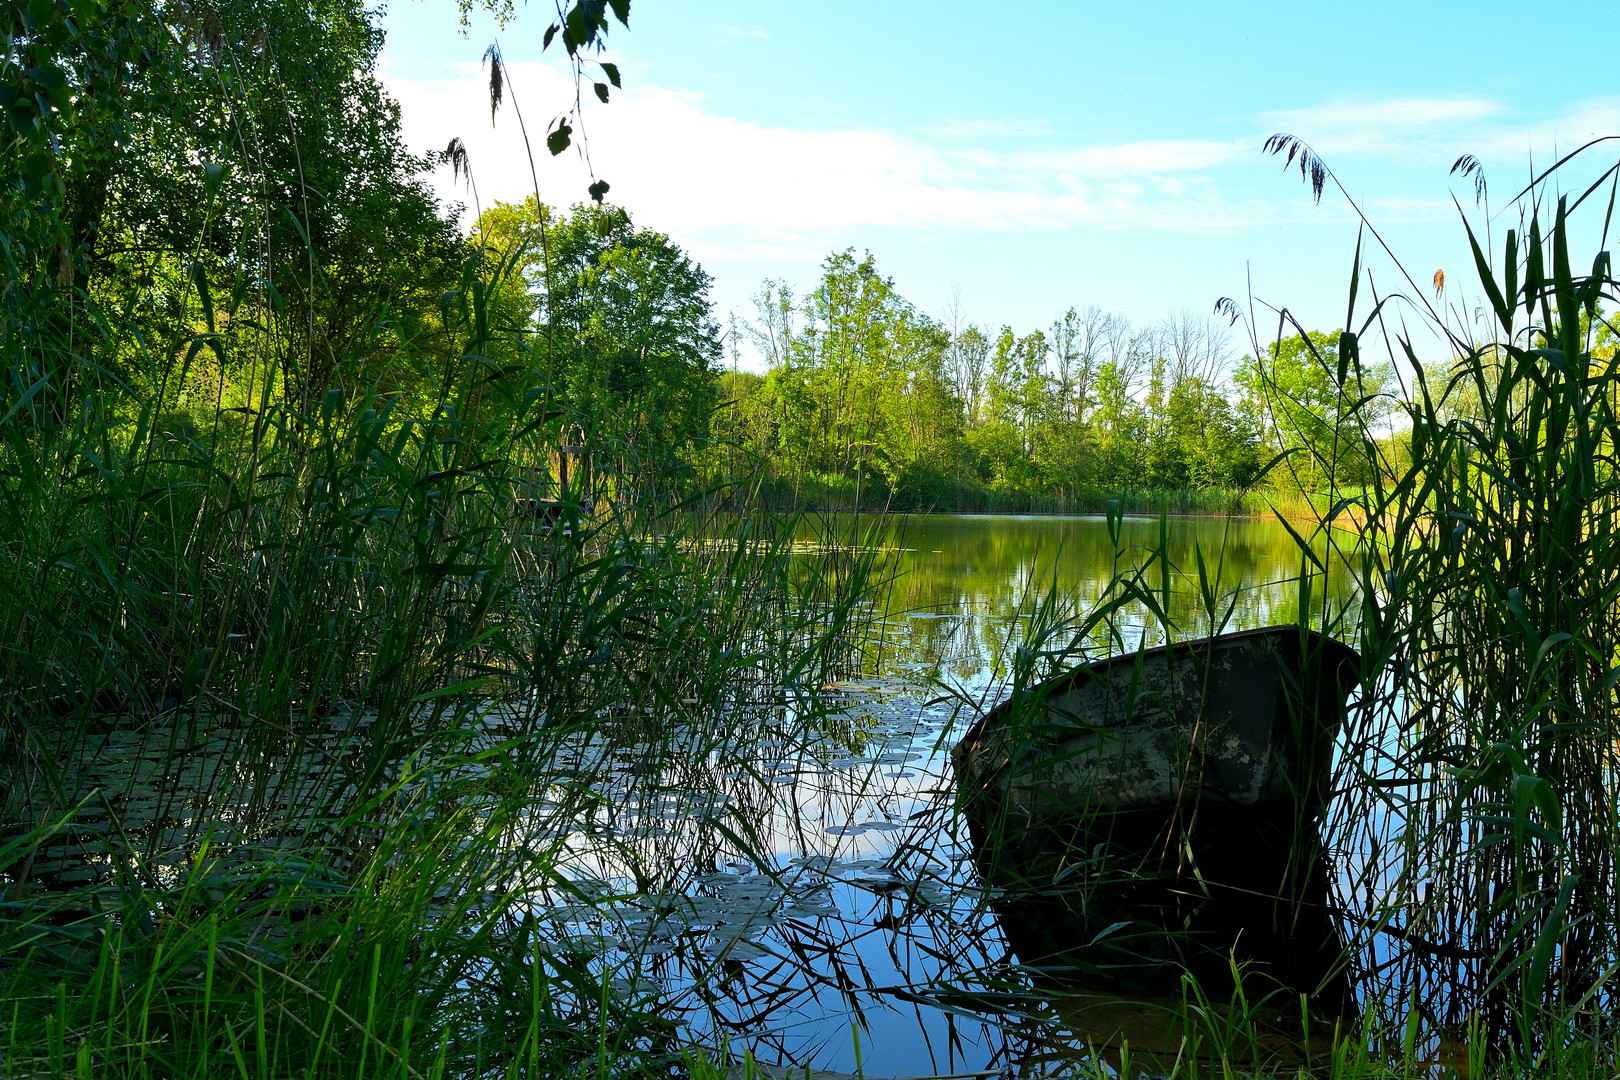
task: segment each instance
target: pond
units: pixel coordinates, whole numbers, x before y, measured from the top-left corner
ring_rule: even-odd
[[[821,687],[762,687],[757,706],[733,713],[732,723],[661,726],[656,747],[628,716],[545,743],[538,773],[549,777],[504,838],[517,877],[491,908],[511,920],[510,895],[522,896],[522,933],[533,920],[535,958],[667,1020],[690,1038],[773,1068],[875,1077],[940,1077],[1059,1071],[1079,1056],[1128,1041],[1141,1054],[1175,1056],[1183,1033],[1172,1021],[1180,999],[1108,993],[1023,961],[1009,944],[1008,921],[1023,917],[978,875],[968,831],[956,815],[950,751],[970,723],[1004,694],[1011,652],[1060,615],[1088,611],[1118,579],[1145,567],[1141,582],[1187,636],[1233,630],[1297,621],[1303,602],[1314,618],[1347,604],[1354,592],[1342,566],[1300,592],[1301,548],[1287,527],[1275,521],[1101,518],[912,516],[880,524],[875,585],[856,617],[858,647],[839,681]],[[275,845],[225,798],[194,799],[243,763],[227,737],[178,720],[103,736],[71,774],[84,793],[97,792],[61,845],[42,851],[33,870],[68,884],[109,878],[108,842],[115,833],[138,835],[146,870],[159,879],[192,866],[199,834],[243,841],[220,865],[275,857]],[[342,757],[367,720],[333,716],[330,740],[259,780],[272,795],[259,804],[294,814],[332,774],[312,761]],[[544,703],[503,702],[457,728],[472,751],[520,732]],[[1119,607],[1109,633],[1077,642],[1096,654],[1157,640],[1159,624],[1141,598]],[[833,536],[864,535],[871,519],[842,518],[807,525],[806,558]],[[1275,1019],[1284,1042],[1301,1039],[1297,996]],[[477,897],[445,904],[449,919],[478,919]],[[426,774],[415,796],[477,765]],[[1221,1041],[1224,1012],[1216,1001],[1205,1041]],[[1238,1058],[1266,1047],[1228,1048]],[[1249,1038],[1266,1025],[1238,1025]]]
[[[1082,611],[1099,601],[1117,573],[1145,563],[1150,552],[1162,548],[1168,557],[1169,615],[1187,637],[1213,632],[1200,600],[1199,556],[1205,568],[1204,578],[1230,613],[1224,631],[1299,621],[1301,558],[1299,543],[1283,523],[1267,519],[1125,518],[1120,521],[1117,546],[1104,517],[961,515],[911,515],[882,528],[888,556],[882,567],[890,584],[880,594],[887,627],[874,675],[940,675],[980,688],[997,680],[1006,643],[1020,640],[1018,628],[1048,591]],[[1156,641],[1157,622],[1141,604],[1133,604],[1115,622],[1126,633],[1148,634],[1149,645]],[[1352,595],[1349,574],[1335,564],[1325,592],[1329,605],[1342,605]],[[849,517],[833,523],[844,535],[873,529]],[[1309,614],[1319,618],[1324,591],[1317,584]],[[1162,584],[1158,567],[1149,567],[1145,583],[1156,591]],[[1324,543],[1312,544],[1320,558]]]
[[[1044,599],[1083,610],[1103,596],[1116,574],[1144,563],[1155,546],[1169,553],[1168,575],[1150,565],[1147,582],[1170,590],[1170,611],[1186,637],[1209,631],[1200,591],[1199,556],[1228,631],[1296,621],[1300,615],[1300,546],[1282,523],[1263,521],[1125,519],[1114,539],[1104,518],[917,516],[882,524],[879,587],[865,614],[871,646],[851,678],[823,689],[814,737],[760,732],[752,766],[710,778],[715,797],[694,813],[683,796],[619,791],[614,833],[625,841],[610,855],[583,835],[578,846],[580,878],[620,905],[605,919],[602,905],[553,908],[556,937],[597,953],[626,993],[645,993],[696,1033],[769,1065],[880,1077],[1039,1072],[1125,1038],[1142,1051],[1175,1054],[1181,1038],[1170,1017],[1179,1000],[1125,997],[1063,982],[1024,963],[1010,948],[1002,919],[1021,917],[978,879],[966,830],[955,817],[949,751],[969,723],[1004,692],[1009,650],[1025,639]],[[1156,641],[1157,624],[1138,601],[1121,609],[1114,624],[1127,642]],[[700,839],[705,822],[754,829],[747,844],[727,846]],[[1342,570],[1304,603],[1343,605],[1352,593]],[[665,877],[658,891],[636,891],[651,867],[681,865],[692,871]],[[829,523],[845,537],[871,524],[846,518]]]

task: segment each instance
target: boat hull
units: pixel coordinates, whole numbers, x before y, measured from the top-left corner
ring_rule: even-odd
[[[1185,970],[1207,981],[1230,973],[1234,957],[1289,987],[1329,997],[1341,948],[1327,913],[1327,872],[1317,828],[1348,693],[1359,678],[1359,657],[1345,645],[1297,627],[1274,627],[1116,657],[1029,688],[988,712],[953,751],[959,794],[982,876],[1002,893],[997,905],[1010,943],[1025,963],[1065,965],[1095,978],[1142,988],[1173,986]]]

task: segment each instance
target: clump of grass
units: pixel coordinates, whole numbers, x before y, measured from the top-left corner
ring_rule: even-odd
[[[797,553],[794,522],[752,512],[711,518],[634,497],[634,478],[597,469],[592,490],[560,490],[557,521],[515,515],[513,506],[571,418],[547,409],[544,374],[482,306],[506,266],[471,251],[461,291],[446,306],[446,341],[415,356],[431,392],[407,392],[373,377],[362,355],[339,364],[343,384],[307,401],[268,351],[254,347],[211,405],[194,400],[198,347],[148,352],[109,318],[94,351],[75,345],[83,409],[56,417],[36,397],[12,402],[0,429],[0,681],[6,688],[0,720],[0,981],[6,1006],[0,1072],[87,1076],[549,1075],[667,1069],[681,1058],[670,1022],[592,954],[544,934],[531,913],[547,890],[606,905],[613,898],[579,891],[566,842],[608,803],[608,758],[569,758],[562,748],[582,738],[639,755],[637,770],[659,779],[712,768],[784,703],[834,677],[849,660],[844,632],[871,564],[832,543],[820,559]],[[141,379],[116,378],[84,355],[146,357]],[[196,291],[184,292],[202,343],[220,340]],[[714,781],[684,777],[695,799]]]
[[[231,115],[227,135],[176,152],[205,166],[201,215],[160,222],[163,245],[105,264],[49,192],[14,184],[29,213],[7,227],[9,278],[0,312],[0,808],[0,1073],[87,1076],[454,1076],[666,1073],[686,1060],[668,1016],[591,947],[538,918],[550,900],[572,898],[589,920],[619,899],[581,874],[580,837],[611,854],[640,842],[609,829],[618,798],[673,794],[678,816],[708,813],[726,775],[757,765],[754,740],[792,741],[819,722],[813,690],[858,662],[859,635],[848,635],[872,560],[831,541],[810,557],[794,546],[796,522],[754,512],[703,515],[684,491],[637,472],[633,455],[557,405],[569,345],[545,321],[516,316],[521,252],[466,245],[392,146],[373,145],[377,202],[426,215],[384,268],[364,261],[398,236],[347,237],[373,219],[322,220],[324,180],[304,181],[313,108],[286,106],[306,79],[231,20],[254,12],[86,11],[34,4],[2,62],[13,74],[29,49],[61,100],[47,118],[94,150],[105,133],[76,111],[45,51],[74,37],[132,52],[173,94],[154,110],[145,85],[79,99],[176,117]],[[355,30],[329,76],[363,101],[375,41],[358,7],[311,32],[300,48]],[[630,864],[642,892],[678,887],[692,866],[658,850]],[[561,475],[561,444],[583,442],[596,467]],[[742,813],[718,821],[744,853],[760,843]],[[236,78],[249,67],[276,85],[267,99]]]
[[[1420,1046],[1473,1040],[1513,1067],[1536,1071],[1564,1059],[1611,1063],[1613,976],[1620,953],[1613,930],[1617,888],[1616,663],[1620,629],[1614,532],[1620,489],[1610,447],[1618,425],[1615,363],[1599,342],[1612,332],[1600,305],[1616,294],[1608,254],[1599,253],[1585,274],[1574,251],[1577,213],[1606,213],[1583,197],[1551,196],[1549,184],[1573,167],[1567,157],[1517,198],[1518,223],[1498,244],[1469,230],[1484,309],[1466,335],[1414,290],[1411,296],[1452,350],[1448,363],[1423,362],[1408,340],[1385,325],[1386,300],[1341,340],[1336,378],[1344,417],[1378,415],[1360,389],[1361,353],[1382,335],[1402,358],[1409,387],[1394,404],[1401,422],[1393,433],[1363,422],[1359,439],[1330,448],[1333,455],[1364,455],[1373,484],[1339,494],[1322,524],[1354,522],[1330,540],[1362,580],[1358,643],[1370,672],[1340,762],[1332,832],[1342,860],[1339,901],[1358,932],[1355,970],[1378,1026],[1419,1032]],[[1317,162],[1317,191],[1333,175]],[[1316,162],[1301,143],[1278,144]]]

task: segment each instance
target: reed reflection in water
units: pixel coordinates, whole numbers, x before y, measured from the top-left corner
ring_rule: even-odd
[[[1156,549],[1166,553],[1170,618],[1183,638],[1322,618],[1324,605],[1331,614],[1343,609],[1356,593],[1350,569],[1326,557],[1326,544],[1317,539],[1311,546],[1328,568],[1326,581],[1315,580],[1307,611],[1301,613],[1298,581],[1303,561],[1297,541],[1279,521],[1262,519],[1123,518],[1117,549],[1104,516],[910,515],[889,520],[843,515],[832,522],[845,536],[877,536],[885,549],[884,569],[891,580],[876,614],[887,623],[869,674],[941,677],[982,691],[1007,678],[1006,649],[1020,641],[1019,621],[1030,617],[1033,602],[1052,589],[1076,612],[1099,604],[1119,571],[1146,564]],[[1159,622],[1142,604],[1127,604],[1112,621],[1125,635],[1145,635],[1149,645],[1160,640]],[[1231,616],[1224,627],[1212,627],[1200,599],[1198,564],[1201,553],[1207,578]],[[1147,583],[1159,589],[1161,567],[1152,566]]]
[[[1035,601],[1050,589],[1079,611],[1099,600],[1113,575],[1162,543],[1175,568],[1168,576],[1172,612],[1199,633],[1195,549],[1228,597],[1231,630],[1297,619],[1299,554],[1285,528],[1274,523],[1186,521],[1126,520],[1118,553],[1103,519],[923,517],[896,522],[883,557],[889,584],[863,612],[876,642],[844,682],[826,687],[759,688],[758,702],[725,731],[667,731],[647,716],[606,716],[597,729],[542,743],[539,773],[556,778],[506,839],[510,850],[546,852],[547,872],[507,886],[528,897],[519,920],[507,908],[490,931],[531,962],[592,974],[581,989],[634,1001],[700,1041],[770,1063],[879,1077],[1054,1069],[1121,1041],[1173,1053],[1183,1033],[1177,995],[1125,995],[1073,980],[1025,943],[1038,913],[983,879],[966,826],[957,815],[949,750],[986,706],[1004,693],[1010,653],[1033,623]],[[204,826],[222,838],[227,809],[216,804],[207,815],[112,802],[122,827],[150,830],[151,842],[183,861]],[[1295,997],[1243,1029],[1250,1045],[1220,1051],[1236,1059],[1295,1053],[1313,1037],[1288,1025],[1299,1013]],[[144,760],[134,748],[107,758],[85,781],[110,792],[137,785]],[[469,753],[512,737],[521,718],[492,710],[468,725]],[[1139,605],[1119,612],[1123,632],[1152,635],[1153,622]],[[207,744],[169,769],[216,767]],[[105,874],[112,868],[88,855],[59,872]],[[1350,578],[1340,574],[1321,598],[1342,604]],[[156,727],[141,734],[143,745],[177,742]],[[332,754],[341,754],[346,723],[334,726]],[[637,742],[659,732],[657,748]],[[1225,1016],[1218,998],[1207,1015]]]

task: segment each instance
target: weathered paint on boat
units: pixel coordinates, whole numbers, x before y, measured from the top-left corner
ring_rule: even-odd
[[[1317,826],[1348,694],[1359,678],[1360,658],[1344,644],[1297,626],[1282,626],[1192,641],[1105,660],[1023,690],[988,712],[953,750],[959,793],[981,874],[1002,893],[996,907],[1009,941],[1023,962],[1111,985],[1169,992],[1189,970],[1210,988],[1231,977],[1234,962],[1302,992],[1333,1013],[1350,1000],[1343,978],[1343,950],[1327,907],[1327,873]]]
[[[1316,806],[1325,792],[1333,744],[1344,717],[1346,696],[1359,677],[1359,657],[1343,643],[1297,626],[1278,626],[1190,641],[1114,657],[1034,686],[991,709],[953,749],[960,793],[971,802],[987,798],[1008,812],[1039,817],[1136,810],[1213,801],[1248,806],[1277,801]]]

